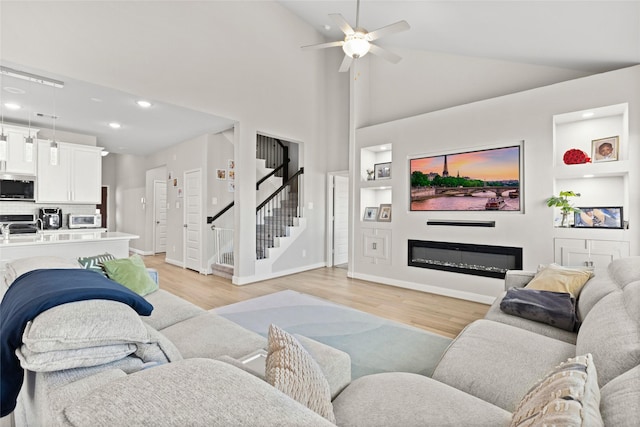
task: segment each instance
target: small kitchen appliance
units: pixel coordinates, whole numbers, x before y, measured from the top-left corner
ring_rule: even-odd
[[[68,214],[68,226],[70,229],[83,228],[101,228],[102,218],[101,214]]]
[[[42,221],[42,229],[58,229],[62,227],[62,211],[58,208],[39,208],[39,217]]]

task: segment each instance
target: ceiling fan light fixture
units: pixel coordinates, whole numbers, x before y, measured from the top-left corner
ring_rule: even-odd
[[[369,52],[370,48],[370,44],[365,38],[365,32],[357,31],[352,34],[346,36],[345,41],[342,47],[345,54],[352,58],[356,59],[360,58],[364,56]]]

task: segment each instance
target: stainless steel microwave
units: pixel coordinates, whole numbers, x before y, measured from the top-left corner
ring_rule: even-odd
[[[35,176],[17,175],[4,175],[0,175],[0,200],[5,201],[9,200],[24,201],[35,201],[34,195],[35,195]]]
[[[102,216],[99,214],[68,214],[68,226],[70,229],[79,228],[100,228],[102,221]]]

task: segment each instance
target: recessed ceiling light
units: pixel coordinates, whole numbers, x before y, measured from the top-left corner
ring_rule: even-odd
[[[20,105],[13,103],[4,103],[5,107],[11,110],[18,110],[22,107]]]
[[[139,100],[135,102],[137,105],[143,108],[148,108],[152,105],[149,101],[143,100]]]
[[[109,151],[104,150],[101,152],[101,156],[104,157],[108,155],[109,153]]]
[[[116,122],[113,122],[109,123],[109,125],[111,128],[118,129],[121,127],[121,124]]]
[[[587,174],[582,177],[586,178],[592,178],[596,175],[591,174]]]
[[[91,101],[99,103],[104,101],[103,100],[99,98],[95,97],[91,97],[90,99]]]
[[[27,92],[22,89],[14,87],[12,87],[6,86],[8,87],[4,87],[4,90],[9,93],[14,94],[24,94]]]
[[[331,30],[331,26],[328,24],[324,24],[323,26],[324,30],[329,31]]]
[[[586,118],[594,116],[594,112],[586,112],[581,115],[583,116],[581,117]]]

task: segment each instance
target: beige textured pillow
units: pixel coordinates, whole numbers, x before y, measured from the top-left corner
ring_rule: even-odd
[[[270,325],[268,336],[268,350],[265,375],[267,382],[297,401],[301,403],[333,423],[335,422],[329,384],[319,366],[297,340],[290,334],[274,325]]]
[[[547,425],[568,426],[604,426],[599,409],[600,401],[600,391],[598,385],[596,369],[591,354],[581,356],[571,358],[559,365],[529,391],[521,401],[514,412],[512,418],[511,427],[522,427]]]
[[[593,275],[592,271],[581,269],[577,269],[565,267],[555,264],[551,264],[546,267],[539,270],[534,277],[524,288],[547,291],[569,293],[577,299],[582,288]]]

